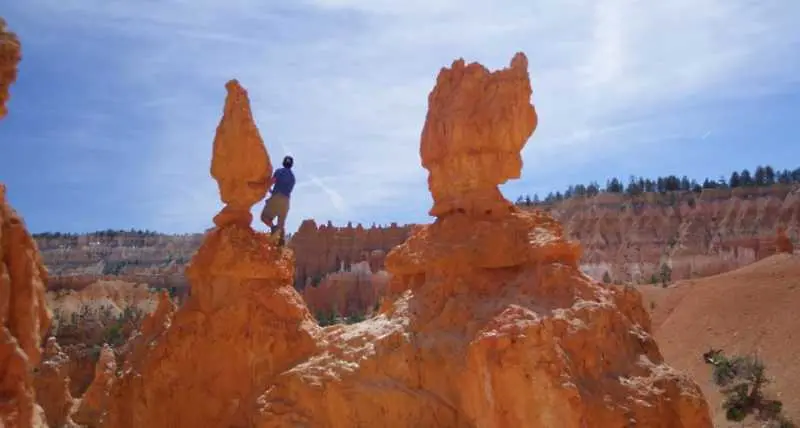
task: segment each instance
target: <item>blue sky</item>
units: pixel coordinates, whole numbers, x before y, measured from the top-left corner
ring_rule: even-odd
[[[275,164],[286,152],[295,156],[297,183],[288,227],[293,230],[303,218],[341,223],[427,222],[430,199],[418,149],[429,94],[439,69],[460,56],[493,69],[505,66],[517,50],[527,53],[539,126],[524,150],[523,177],[502,186],[507,197],[561,190],[571,183],[604,182],[608,176],[684,174],[694,178],[713,177],[762,163],[792,170],[800,165],[800,32],[794,19],[800,15],[800,1],[674,0],[663,2],[636,0],[403,0],[224,0],[0,0],[0,11],[23,42],[23,58],[6,119],[0,122],[0,180],[8,185],[10,199],[32,231],[82,232],[108,228],[139,228],[174,233],[203,231],[220,207],[215,183],[209,175],[211,143],[223,107],[225,81],[235,77],[249,90],[254,116]]]

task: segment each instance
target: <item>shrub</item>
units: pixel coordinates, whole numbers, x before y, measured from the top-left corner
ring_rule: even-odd
[[[766,398],[763,393],[763,387],[769,383],[764,363],[758,358],[753,356],[734,356],[730,358],[726,357],[721,350],[711,350],[703,354],[703,358],[706,363],[712,365],[712,379],[725,397],[722,406],[726,413],[726,418],[731,421],[743,421],[749,414],[754,414],[757,420],[767,422],[767,427],[784,428],[796,427],[793,423],[782,415],[782,402]]]

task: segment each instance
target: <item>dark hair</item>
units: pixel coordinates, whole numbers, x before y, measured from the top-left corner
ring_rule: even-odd
[[[285,156],[283,160],[282,165],[286,168],[291,168],[293,165],[293,158],[290,156]]]

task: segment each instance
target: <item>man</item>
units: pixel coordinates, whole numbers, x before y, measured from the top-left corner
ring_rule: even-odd
[[[295,184],[295,178],[292,171],[293,163],[293,158],[290,156],[285,156],[282,163],[283,167],[276,170],[271,180],[272,184],[271,195],[267,200],[261,214],[261,221],[270,228],[270,232],[273,236],[278,231],[282,240],[285,232],[284,229],[286,219],[290,205],[290,196]],[[277,225],[273,225],[273,219],[277,216]]]

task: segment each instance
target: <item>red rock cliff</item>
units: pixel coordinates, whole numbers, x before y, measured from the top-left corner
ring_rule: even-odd
[[[325,275],[340,270],[342,264],[346,267],[364,260],[370,260],[371,268],[375,273],[384,267],[382,258],[371,257],[375,251],[386,253],[406,240],[410,232],[410,226],[393,224],[387,227],[378,227],[374,225],[366,229],[359,224],[354,228],[351,223],[344,227],[335,227],[330,222],[326,225],[317,226],[316,221],[308,219],[303,221],[295,234],[291,238],[287,245],[294,250],[296,260],[295,285],[299,288],[318,284]]]
[[[0,183],[0,396],[0,426],[21,427],[41,426],[45,423],[40,408],[36,405],[32,371],[41,361],[41,343],[51,321],[51,315],[46,306],[44,293],[47,273],[39,255],[36,244],[26,229],[23,221],[6,201],[5,187]],[[16,36],[7,29],[4,21],[0,18],[0,120],[5,116],[9,88],[16,76],[16,67],[21,57],[20,44]]]
[[[672,280],[713,275],[735,269],[778,252],[775,244],[776,234],[782,227],[788,237],[800,238],[800,190],[791,186],[777,185],[764,188],[706,189],[700,194],[689,192],[664,194],[649,193],[633,198],[618,194],[602,194],[595,197],[570,199],[545,207],[548,212],[564,224],[570,238],[580,241],[584,249],[581,265],[594,278],[601,279],[607,271],[613,280],[644,283],[659,275],[662,265],[670,266]]]

